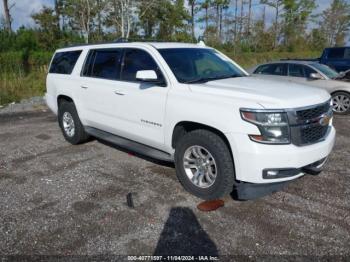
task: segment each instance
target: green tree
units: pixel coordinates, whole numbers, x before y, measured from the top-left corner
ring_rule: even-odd
[[[57,15],[53,9],[45,6],[37,13],[32,15],[32,17],[35,22],[39,27],[40,32],[39,36],[39,40],[40,44],[43,49],[51,49],[55,47],[56,40],[59,39],[60,35],[59,20],[57,17]]]
[[[265,27],[266,27],[265,22],[265,15],[263,15],[262,19],[257,20],[252,26],[251,30],[250,41],[249,40],[250,46],[250,50],[255,52],[259,52],[272,49],[274,44],[273,30],[272,28],[266,32]]]
[[[188,35],[186,32],[188,27],[187,21],[188,21],[190,17],[187,11],[184,6],[184,0],[178,0],[172,1],[168,0],[164,0],[162,6],[158,8],[159,30],[157,35],[159,39],[170,40],[176,40],[180,37],[181,38],[188,38]]]
[[[324,33],[326,40],[327,45],[331,46],[338,45],[344,45],[346,33],[348,32],[350,24],[350,5],[346,1],[342,0],[333,0],[330,7],[324,11],[321,15],[320,28]]]
[[[36,31],[32,29],[28,29],[22,26],[17,30],[16,35],[16,40],[14,44],[15,46],[14,45],[15,50],[20,50],[27,54],[31,51],[37,50],[39,46],[38,43],[37,37],[37,33]]]
[[[137,14],[139,19],[138,23],[143,32],[143,34],[146,38],[150,38],[154,37],[154,35],[156,27],[159,23],[159,15],[157,9],[163,4],[163,0],[153,0],[151,1],[143,1],[138,5],[138,9]]]
[[[323,30],[318,28],[315,28],[314,30],[313,28],[308,37],[309,41],[308,39],[309,48],[312,50],[317,50],[322,51],[327,45],[328,47],[326,36]]]
[[[211,0],[205,0],[201,3],[200,8],[204,10],[204,16],[198,19],[199,22],[205,22],[204,35],[207,37],[208,32],[209,28],[209,10],[211,6],[212,5]]]
[[[98,9],[97,1],[93,0],[64,0],[64,12],[69,24],[71,29],[79,32],[83,36],[86,43],[89,43],[91,34],[95,27],[95,20]]]
[[[275,14],[273,27],[274,45],[273,47],[276,48],[279,42],[280,35],[279,32],[280,30],[279,21],[281,9],[283,8],[283,0],[261,0],[260,3],[268,6],[274,9],[275,10]]]
[[[283,13],[284,22],[282,27],[283,33],[284,43],[286,47],[290,50],[296,49],[298,43],[303,47],[303,38],[305,38],[305,34],[306,26],[312,12],[316,8],[315,0],[283,0],[284,15]]]
[[[196,7],[198,3],[198,1],[196,0],[188,0],[188,2],[190,6],[190,12],[191,20],[190,18],[191,24],[191,33],[193,38],[195,39],[195,19]]]

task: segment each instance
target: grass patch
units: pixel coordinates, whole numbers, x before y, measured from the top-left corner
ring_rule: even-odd
[[[0,105],[7,104],[13,102],[18,102],[23,99],[28,98],[35,96],[42,96],[45,91],[45,83],[46,73],[41,69],[37,69],[27,74],[21,73],[0,73]]]

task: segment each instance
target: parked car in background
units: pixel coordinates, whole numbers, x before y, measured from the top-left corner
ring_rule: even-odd
[[[341,80],[343,75],[336,72],[336,71],[325,65],[312,61],[282,60],[284,61],[272,62],[260,65],[259,65],[248,71],[253,75],[270,79],[277,79],[283,81],[289,81],[309,85],[315,87],[321,88],[327,91],[331,94],[333,103],[333,111],[338,114],[350,114],[350,83]]]
[[[328,47],[330,48],[325,48],[322,53],[321,57],[312,59],[307,58],[305,59],[289,59],[292,60],[300,61],[317,62],[326,65],[327,65],[334,70],[340,73],[340,72],[344,72],[349,70],[350,68],[350,47]]]
[[[350,82],[350,69],[344,72],[339,73],[339,77],[337,77],[337,80],[346,82]]]

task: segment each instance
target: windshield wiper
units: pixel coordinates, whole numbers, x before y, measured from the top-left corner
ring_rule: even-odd
[[[233,74],[231,75],[226,75],[210,77],[200,77],[190,80],[183,82],[186,83],[205,83],[209,81],[212,81],[222,79],[237,77],[241,77],[239,75]]]
[[[212,78],[204,77],[200,77],[190,80],[183,82],[185,83],[189,83],[187,84],[194,83],[203,83],[207,82],[211,80],[215,80],[215,78],[211,77]]]

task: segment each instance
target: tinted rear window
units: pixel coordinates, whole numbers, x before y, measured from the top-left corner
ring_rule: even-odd
[[[254,72],[254,74],[275,75],[285,76],[287,72],[287,68],[286,64],[266,64],[268,65],[263,65],[258,67]]]
[[[117,50],[103,51],[95,51],[95,55],[93,67],[91,72],[91,76],[94,77],[116,80],[120,78],[120,61],[122,53],[121,49]]]
[[[85,76],[100,78],[112,80],[120,80],[120,68],[122,53],[123,53],[122,49],[102,49],[100,50],[92,50],[89,54],[84,67],[82,74]]]
[[[76,63],[82,51],[78,50],[79,51],[60,52],[56,53],[51,64],[50,68],[49,73],[64,74],[71,74]]]
[[[342,59],[344,58],[345,48],[332,48],[334,49],[329,49],[328,58],[331,59]]]

